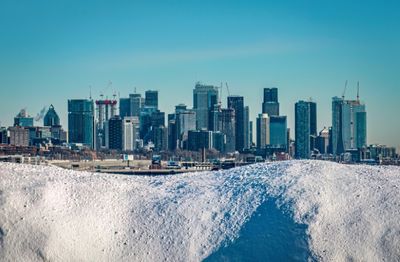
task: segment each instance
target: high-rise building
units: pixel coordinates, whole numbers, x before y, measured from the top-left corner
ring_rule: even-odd
[[[251,145],[250,134],[250,115],[249,108],[250,107],[246,106],[244,108],[244,149],[249,149]]]
[[[55,110],[53,105],[50,105],[50,106],[45,116],[44,117],[44,126],[59,126],[60,124],[60,119],[58,115]]]
[[[17,115],[14,119],[14,126],[27,127],[33,126],[33,117],[30,117],[27,113],[25,109],[22,109]]]
[[[110,118],[107,122],[107,140],[105,141],[109,142],[106,145],[108,149],[118,150],[122,150],[123,148],[123,122],[121,117],[117,115]]]
[[[310,158],[310,145],[311,131],[310,127],[311,107],[309,102],[300,101],[295,104],[295,157],[299,159],[306,159]]]
[[[236,147],[235,144],[235,110],[231,108],[226,108],[228,109],[221,109],[221,129],[220,131],[225,134],[226,137],[225,146],[224,152],[229,153],[234,152]]]
[[[10,134],[10,143],[11,145],[20,146],[29,146],[30,138],[30,132],[28,128],[26,127],[14,126],[16,127],[11,127],[8,129]]]
[[[218,87],[210,85],[204,85],[197,82],[193,91],[193,108],[196,113],[196,127],[198,130],[203,129],[209,129],[209,115],[211,110],[213,109],[214,105],[218,103]]]
[[[230,108],[234,109],[235,113],[235,149],[240,152],[244,151],[245,145],[245,127],[244,116],[245,118],[244,111],[244,97],[242,96],[228,96],[227,100],[228,108]]]
[[[122,134],[123,132],[122,141],[122,150],[127,151],[132,151],[136,149],[136,140],[139,139],[139,129],[140,131],[139,118],[137,117],[124,117],[122,123]]]
[[[359,149],[365,147],[367,143],[366,139],[367,133],[367,124],[365,104],[361,103],[359,99],[355,100],[345,100],[342,98],[334,97],[332,100],[332,150],[334,155],[339,155],[350,149]]]
[[[167,150],[168,146],[168,129],[164,126],[158,126],[152,128],[152,140],[154,144],[154,150],[157,152],[163,151]]]
[[[279,110],[278,93],[278,89],[274,87],[272,88],[264,88],[264,98],[262,106],[262,113],[265,113],[269,115],[270,116],[279,116]]]
[[[264,113],[263,114],[259,114],[256,120],[257,131],[257,135],[256,144],[258,149],[265,149],[270,143],[270,126],[269,128],[270,123],[270,119],[268,114]]]
[[[222,127],[222,114],[221,103],[220,105],[219,103],[214,105],[209,114],[209,130],[214,131],[221,131]]]
[[[95,146],[96,150],[106,147],[105,138],[105,122],[106,122],[111,118],[117,114],[117,102],[114,98],[113,100],[100,98],[102,99],[95,101],[97,113],[97,120],[95,134]]]
[[[80,99],[75,99],[71,100],[68,100],[68,139],[70,143],[81,143],[91,148],[95,147],[94,146],[94,106],[92,100]]]
[[[181,148],[186,149],[187,147],[185,146],[188,139],[188,132],[194,130],[196,130],[196,112],[193,110],[177,110],[176,113],[176,129],[177,133],[178,145]]]
[[[141,108],[144,106],[144,100],[141,96],[141,94],[134,93],[129,95],[130,105],[130,116],[140,117]]]
[[[146,106],[142,108],[140,114],[140,138],[144,140],[146,143],[150,138],[150,132],[152,124],[152,122],[156,120],[156,116],[154,119],[152,117],[153,113],[157,112],[157,109],[154,107],[148,107]]]
[[[219,131],[213,131],[212,134],[212,147],[216,150],[220,152],[224,152],[224,150],[226,138],[225,134]]]
[[[174,151],[177,149],[178,145],[178,137],[177,130],[176,119],[169,119],[168,122],[168,150],[173,151]]]
[[[145,93],[145,106],[149,107],[153,107],[157,109],[158,109],[158,91],[152,90],[147,90]]]
[[[254,140],[254,132],[253,121],[249,121],[249,134],[250,144],[250,148],[253,144],[254,142],[253,138]]]
[[[275,149],[282,151],[286,151],[287,147],[287,117],[285,116],[270,116],[269,119],[269,133],[270,137],[269,142],[269,147]]]
[[[188,132],[188,150],[193,151],[197,151],[203,149],[208,149],[212,148],[212,131],[202,130],[192,130]]]
[[[318,150],[320,154],[328,154],[329,151],[328,150],[330,137],[330,133],[328,128],[324,127],[324,129],[320,131],[316,141],[316,147]]]
[[[131,116],[130,98],[120,98],[119,101],[119,114],[122,118]]]

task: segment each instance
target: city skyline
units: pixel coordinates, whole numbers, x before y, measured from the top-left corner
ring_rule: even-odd
[[[67,126],[67,100],[73,98],[88,98],[91,86],[93,99],[99,98],[102,91],[112,97],[114,89],[124,98],[136,90],[144,95],[145,90],[159,90],[159,109],[167,114],[173,112],[176,104],[183,103],[192,108],[192,90],[196,81],[217,86],[222,82],[228,82],[231,95],[244,95],[245,103],[250,109],[250,118],[255,124],[256,116],[261,113],[262,91],[264,87],[277,87],[280,91],[279,98],[281,114],[288,117],[287,122],[294,138],[294,104],[299,100],[307,100],[310,96],[318,105],[318,132],[325,126],[331,126],[331,97],[342,95],[345,80],[350,80],[345,99],[356,99],[356,82],[360,81],[361,100],[366,103],[368,114],[368,144],[384,144],[399,147],[400,124],[397,118],[400,80],[397,73],[400,37],[392,31],[398,27],[396,16],[399,5],[395,2],[387,2],[383,5],[360,5],[342,2],[337,2],[331,6],[315,2],[293,4],[296,8],[292,11],[287,9],[288,3],[261,3],[246,5],[242,3],[180,2],[160,3],[157,10],[145,3],[129,3],[124,10],[106,3],[80,5],[78,9],[73,3],[62,5],[46,5],[42,2],[23,5],[9,2],[1,4],[4,15],[0,19],[4,40],[0,45],[3,94],[4,101],[0,106],[2,126],[10,126],[20,109],[27,107],[28,114],[35,116],[43,106],[53,104],[63,126]],[[224,87],[222,101],[225,106],[227,91]],[[340,12],[329,11],[330,7],[336,7]],[[111,18],[100,23],[108,14]],[[107,89],[109,79],[113,84]],[[315,12],[309,12],[306,8],[312,8]]]

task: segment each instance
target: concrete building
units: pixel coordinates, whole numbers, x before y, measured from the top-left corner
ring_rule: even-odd
[[[28,128],[26,127],[14,126],[16,127],[9,127],[10,139],[10,145],[20,146],[24,146],[26,147],[30,145],[30,133]]]
[[[270,143],[270,126],[269,128],[270,120],[269,115],[265,113],[261,114],[259,114],[256,121],[257,130],[257,134],[256,145],[258,149],[265,149]]]
[[[140,136],[139,132],[140,128],[139,119],[138,117],[124,117],[122,121],[122,150],[127,151],[134,151],[136,148],[136,141]]]
[[[329,129],[325,127],[319,132],[319,136],[317,137],[316,144],[316,148],[319,152],[321,154],[328,154],[329,152],[330,130],[329,132]]]

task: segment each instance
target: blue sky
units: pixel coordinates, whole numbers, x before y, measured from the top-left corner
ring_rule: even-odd
[[[90,84],[94,98],[102,92],[111,96],[114,90],[122,97],[132,93],[135,86],[140,93],[148,89],[159,89],[161,109],[168,113],[173,111],[174,105],[183,102],[192,106],[192,90],[196,81],[218,85],[222,82],[228,82],[231,94],[244,95],[253,119],[261,111],[262,87],[278,87],[282,114],[288,115],[289,127],[293,128],[294,116],[294,103],[298,100],[312,98],[317,102],[319,130],[331,123],[331,97],[342,94],[345,80],[349,81],[346,97],[353,99],[356,95],[356,83],[360,81],[361,99],[366,102],[368,118],[368,142],[400,146],[400,121],[398,116],[400,93],[400,18],[400,2],[396,1],[117,1],[27,1],[1,0],[0,5],[0,87],[1,94],[0,115],[1,125],[12,125],[12,118],[25,106],[31,115],[36,115],[43,106],[54,105],[61,118],[63,125],[67,124],[67,98],[88,98]],[[108,81],[112,81],[112,87],[107,87]],[[222,98],[226,101],[226,88]]]

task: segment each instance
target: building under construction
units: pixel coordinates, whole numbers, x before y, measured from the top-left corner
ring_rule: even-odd
[[[97,120],[96,129],[96,147],[97,151],[98,149],[105,148],[105,123],[111,118],[116,115],[117,105],[117,100],[113,99],[101,99],[95,101],[96,107]]]

